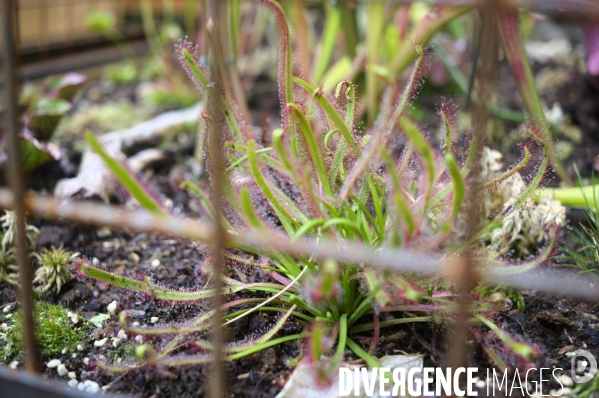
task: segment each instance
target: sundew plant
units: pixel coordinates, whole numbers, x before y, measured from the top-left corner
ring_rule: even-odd
[[[541,264],[553,249],[555,222],[543,231],[545,246],[534,258],[507,263],[504,254],[488,247],[519,214],[534,206],[533,196],[549,169],[551,144],[535,125],[527,126],[528,142],[522,145],[522,159],[505,173],[495,169],[477,175],[476,182],[466,184],[482,162],[475,154],[481,152],[476,135],[469,139],[467,155],[458,155],[454,110],[447,103],[438,110],[445,139],[441,148],[436,148],[408,114],[427,67],[427,50],[422,44],[414,43],[415,61],[403,88],[390,87],[384,95],[377,120],[371,129],[362,132],[358,127],[356,90],[354,83],[342,80],[331,94],[293,74],[289,28],[280,5],[270,0],[260,2],[274,14],[280,34],[278,91],[281,103],[281,125],[263,141],[256,139],[252,127],[239,122],[235,106],[224,99],[201,64],[194,46],[185,41],[177,47],[184,68],[203,94],[225,115],[221,146],[225,159],[223,185],[224,218],[220,221],[230,234],[251,231],[286,237],[293,242],[325,243],[340,249],[362,245],[373,250],[401,248],[424,256],[433,253],[439,258],[457,257],[472,246],[481,272],[487,267],[499,267],[506,273],[522,272]],[[140,292],[158,300],[189,305],[222,294],[226,296],[225,326],[260,310],[278,314],[268,329],[250,333],[244,341],[230,342],[225,349],[225,359],[231,361],[282,343],[295,340],[304,342],[304,357],[315,364],[319,377],[328,378],[344,358],[347,349],[373,367],[379,366],[371,351],[357,343],[355,337],[363,333],[374,334],[373,349],[381,329],[410,322],[452,323],[456,315],[452,283],[379,269],[364,263],[345,263],[309,256],[293,256],[281,251],[241,244],[223,252],[228,268],[256,271],[258,282],[248,283],[223,275],[224,290],[217,293],[211,285],[189,291],[174,290],[154,283],[149,277],[131,278],[113,274],[79,258],[79,273],[114,286]],[[206,335],[214,329],[213,311],[206,311],[186,323],[147,327],[132,325],[125,310],[120,315],[120,323],[129,333],[145,335],[150,343],[137,348],[138,360],[127,364],[100,364],[110,369],[121,371],[147,365],[186,365],[210,363],[214,349]],[[511,355],[529,361],[537,351],[503,332],[492,321],[496,308],[491,301],[478,298],[470,305],[471,325],[486,325],[496,337],[493,348],[483,341],[489,334],[477,333],[490,357],[500,366]],[[141,206],[155,214],[172,217],[156,198],[88,133],[88,141]],[[182,185],[200,198],[210,218],[215,214],[207,192],[189,181]],[[470,214],[481,214],[477,232],[469,235],[464,233]],[[504,194],[506,187],[514,187],[495,210],[480,202]],[[305,326],[301,333],[285,334],[285,324],[292,320]],[[202,113],[206,149],[213,120]],[[534,168],[525,184],[519,173],[534,160]],[[497,340],[506,349],[496,353]],[[405,143],[405,149],[397,151],[397,142]],[[208,256],[206,273],[212,277]],[[211,162],[210,152],[206,150],[206,162]]]

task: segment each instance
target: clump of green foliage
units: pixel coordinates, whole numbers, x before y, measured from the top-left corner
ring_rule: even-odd
[[[61,289],[71,278],[71,270],[69,266],[73,260],[79,256],[79,253],[73,253],[63,250],[62,246],[58,249],[52,246],[52,250],[45,250],[40,256],[40,268],[36,271],[33,283],[38,283],[41,285],[39,289],[41,293],[45,293],[54,287],[57,294],[59,293]]]
[[[599,376],[595,376],[590,382],[579,384],[574,388],[573,392],[575,397],[580,398],[595,398],[599,392]]]
[[[12,285],[19,285],[19,269],[16,248],[16,217],[14,212],[7,210],[4,215],[0,217],[0,221],[2,229],[2,236],[0,246],[0,282],[6,282]],[[34,238],[39,232],[36,227],[30,225],[26,225],[26,238],[30,258],[37,258],[38,256],[35,250],[35,242]]]
[[[582,186],[582,178],[578,174],[578,178],[581,188],[570,188],[557,190],[557,195],[566,203],[577,206],[583,205],[585,212],[586,222],[578,227],[573,229],[572,233],[568,234],[568,238],[562,248],[562,255],[560,259],[565,265],[570,266],[599,279],[599,198],[596,186]]]
[[[90,328],[87,321],[81,318],[78,323],[74,324],[68,315],[69,310],[59,305],[55,305],[43,302],[37,302],[34,308],[34,320],[36,324],[36,336],[40,346],[42,358],[49,359],[60,354],[65,350],[69,352],[76,352],[77,345],[82,344],[84,339]],[[15,360],[20,360],[24,355],[24,344],[23,313],[21,308],[12,316],[12,324],[2,331],[0,337],[5,343],[0,355],[5,364]]]
[[[384,96],[376,124],[365,132],[358,128],[356,86],[344,80],[330,94],[293,74],[289,30],[283,10],[273,1],[260,2],[274,13],[281,39],[279,58],[279,95],[281,103],[281,127],[272,131],[267,142],[257,141],[250,126],[238,121],[234,104],[227,103],[203,69],[193,45],[184,41],[178,48],[183,65],[200,90],[223,115],[222,143],[226,164],[222,176],[209,175],[211,179],[220,178],[223,188],[224,216],[221,221],[229,233],[258,233],[299,242],[318,243],[339,249],[361,247],[426,263],[433,252],[439,259],[460,256],[469,247],[474,247],[482,267],[504,267],[506,272],[521,272],[539,265],[551,251],[555,225],[543,236],[550,244],[539,257],[516,265],[506,264],[496,252],[487,250],[483,239],[531,204],[531,200],[550,164],[550,143],[536,126],[527,126],[527,133],[540,149],[536,170],[512,197],[507,207],[487,216],[475,236],[464,236],[465,214],[476,214],[476,195],[499,190],[512,181],[531,158],[529,148],[524,145],[522,161],[508,171],[491,174],[467,197],[466,181],[476,167],[477,138],[472,136],[468,156],[461,156],[456,149],[453,118],[448,107],[439,109],[445,140],[440,150],[431,145],[422,129],[410,118],[409,109],[422,80],[427,61],[426,49],[419,43],[414,43],[414,65],[403,90],[391,86]],[[149,277],[135,279],[116,275],[78,259],[80,274],[169,302],[189,303],[222,294],[230,297],[240,292],[262,292],[267,296],[233,299],[224,305],[226,325],[260,310],[280,313],[269,328],[251,334],[246,340],[228,345],[224,352],[226,360],[235,360],[286,341],[307,340],[305,356],[317,366],[319,375],[326,379],[344,358],[346,348],[375,368],[379,362],[354,340],[357,335],[412,322],[451,322],[456,304],[446,293],[452,286],[351,260],[341,263],[322,256],[294,256],[272,248],[238,243],[237,248],[253,255],[245,258],[236,250],[225,250],[223,254],[229,268],[257,270],[262,281],[247,283],[224,276],[225,288],[219,294],[210,286],[194,291],[173,290],[154,283]],[[213,311],[204,312],[188,323],[147,328],[129,324],[126,310],[119,316],[122,327],[132,333],[162,336],[158,347],[144,346],[136,363],[110,368],[121,371],[148,364],[179,365],[210,363],[214,349],[209,341],[195,335],[214,330]],[[143,208],[159,216],[170,217],[163,205],[88,133],[86,139]],[[513,339],[486,318],[496,310],[494,303],[477,299],[471,306],[472,324],[487,325],[509,352],[530,361],[536,350]],[[200,198],[210,219],[216,218],[207,193],[188,181],[182,185]],[[213,161],[208,144],[214,117],[203,113],[206,162]],[[190,341],[204,353],[197,355],[174,355],[184,341]],[[279,336],[290,318],[306,326],[301,333]],[[393,155],[393,146],[400,139],[407,144],[400,156]],[[486,346],[488,354],[503,367],[502,356]],[[380,312],[392,315],[381,321]]]

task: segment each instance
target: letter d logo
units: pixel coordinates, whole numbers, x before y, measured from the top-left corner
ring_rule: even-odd
[[[594,356],[589,352],[585,350],[579,349],[575,351],[576,355],[571,358],[571,374],[572,378],[575,382],[579,384],[588,382],[594,377],[597,372],[597,362]],[[587,374],[586,372],[587,366],[591,366]],[[584,359],[579,358],[584,356]]]

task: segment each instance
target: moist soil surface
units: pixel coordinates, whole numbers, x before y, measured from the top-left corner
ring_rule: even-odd
[[[205,285],[205,250],[195,242],[152,234],[133,234],[129,232],[82,226],[32,217],[28,222],[41,230],[36,242],[38,250],[61,246],[117,274],[137,275],[143,273],[165,287],[194,290]],[[523,291],[526,306],[523,312],[510,308],[499,311],[494,319],[497,325],[522,341],[537,348],[540,355],[534,360],[534,368],[562,368],[564,374],[569,374],[570,358],[565,354],[580,348],[599,354],[599,311],[596,303],[530,291]],[[210,367],[206,365],[181,367],[153,367],[116,374],[109,373],[97,366],[97,360],[128,356],[127,349],[136,336],[129,334],[127,342],[114,349],[110,343],[121,328],[116,315],[86,336],[83,351],[58,356],[70,371],[76,371],[78,381],[94,380],[101,386],[109,386],[109,391],[145,397],[191,397],[206,396],[210,378]],[[129,310],[132,322],[150,326],[154,317],[158,318],[158,325],[174,325],[188,321],[207,309],[210,303],[201,301],[182,305],[154,300],[145,295],[116,288],[90,280],[76,278],[69,282],[58,295],[46,294],[44,298],[47,302],[58,303],[88,319],[99,313],[108,313],[107,307],[113,300],[118,303],[117,311]],[[574,153],[564,163],[572,176],[574,159],[583,176],[596,167],[599,150],[599,92],[583,75],[572,72],[573,80],[549,90],[543,97],[548,106],[557,100],[573,123],[581,129],[583,142],[574,146]],[[282,389],[302,351],[300,344],[290,341],[226,365],[227,390],[230,397],[273,397]],[[425,366],[446,366],[448,353],[453,345],[452,331],[438,325],[417,323],[383,330],[373,353],[377,356],[397,354],[424,354]],[[182,176],[191,172],[186,166],[174,163],[174,157],[171,164],[165,163],[145,174],[146,179],[171,201],[173,212],[197,217],[201,207],[198,200],[178,188]],[[230,342],[256,337],[277,319],[271,313],[259,312],[234,323],[226,333]],[[478,342],[482,340],[499,350],[499,345],[485,327],[475,329],[475,338],[471,339],[467,358],[469,366],[484,370],[492,366],[489,357]],[[42,167],[29,179],[30,189],[51,193],[57,180],[68,176],[63,165],[56,162]],[[17,289],[0,283],[0,307],[17,301]],[[250,281],[267,280],[248,271],[229,270],[232,276]],[[279,335],[299,333],[304,326],[289,321]],[[370,348],[373,336],[365,334],[353,337],[366,349]],[[179,348],[182,353],[200,353],[191,342]],[[68,161],[76,165],[80,157],[72,151],[66,150]],[[514,358],[505,357],[508,367],[523,365]],[[45,375],[51,378],[58,377],[55,369],[44,369]],[[94,348],[94,342],[107,337],[109,341],[103,346]],[[160,343],[161,337],[153,338],[145,337],[145,342]],[[560,386],[556,383],[547,384],[545,393]],[[580,220],[580,213],[571,212],[572,219]],[[7,322],[6,313],[0,313],[0,322]],[[90,358],[89,366],[84,363],[84,358]],[[384,314],[399,317],[406,314]],[[482,389],[478,396],[486,396]],[[575,227],[579,221],[570,221]],[[479,376],[485,380],[484,371]]]

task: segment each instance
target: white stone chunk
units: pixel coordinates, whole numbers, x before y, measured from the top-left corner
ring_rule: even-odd
[[[59,375],[60,376],[62,377],[68,374],[68,370],[64,364],[59,364],[57,367],[57,371]]]
[[[61,360],[57,359],[52,359],[47,363],[47,367],[50,368],[54,368],[59,367],[57,366],[61,364]]]
[[[111,315],[115,315],[115,314],[118,304],[116,300],[114,300],[107,306],[107,310]]]

